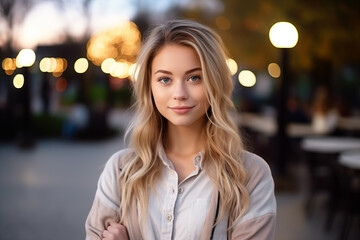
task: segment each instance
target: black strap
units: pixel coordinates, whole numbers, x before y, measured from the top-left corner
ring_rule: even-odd
[[[214,222],[211,234],[210,240],[214,239],[213,238],[214,233],[215,229],[216,226],[215,226],[217,219],[219,210],[220,198],[220,193],[218,193],[218,195],[217,206],[215,215]]]

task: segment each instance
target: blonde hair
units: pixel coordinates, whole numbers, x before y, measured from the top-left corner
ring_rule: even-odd
[[[148,36],[138,56],[137,63],[137,74],[134,84],[134,91],[136,99],[135,105],[136,109],[134,121],[128,131],[131,132],[130,144],[134,151],[123,171],[120,179],[122,200],[121,213],[122,219],[126,217],[131,201],[136,200],[141,208],[147,210],[149,191],[154,184],[160,174],[161,164],[158,154],[158,147],[162,142],[166,121],[160,114],[156,108],[152,97],[150,81],[152,60],[160,48],[167,44],[177,44],[191,47],[199,54],[204,82],[210,107],[207,113],[207,121],[204,131],[206,137],[205,148],[204,165],[206,172],[220,194],[220,205],[219,220],[227,214],[233,223],[247,210],[249,203],[249,195],[245,187],[247,176],[243,166],[241,157],[244,149],[237,128],[230,115],[234,108],[231,98],[233,83],[230,72],[226,63],[226,55],[224,46],[219,36],[209,28],[199,23],[188,20],[174,20],[154,28]]]

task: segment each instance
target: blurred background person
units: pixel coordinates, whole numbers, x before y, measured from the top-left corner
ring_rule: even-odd
[[[334,103],[334,97],[330,95],[330,90],[326,87],[321,85],[317,87],[315,91],[311,109],[311,114],[312,118],[311,122],[313,129],[316,134],[331,134],[335,132],[337,125],[339,115]]]

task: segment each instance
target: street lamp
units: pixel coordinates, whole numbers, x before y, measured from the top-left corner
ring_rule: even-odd
[[[269,33],[269,37],[271,42],[274,47],[281,49],[281,61],[280,65],[281,71],[278,98],[277,124],[278,152],[278,168],[279,174],[284,175],[286,166],[286,158],[285,151],[287,151],[286,127],[287,125],[287,112],[286,108],[287,94],[289,89],[290,75],[288,67],[288,49],[295,47],[298,41],[298,34],[297,30],[294,25],[288,22],[278,22],[273,25],[270,29]]]
[[[272,44],[277,48],[291,48],[295,47],[298,41],[298,33],[296,27],[292,24],[288,22],[278,22],[273,25],[270,29],[269,33],[269,37]]]
[[[17,68],[23,68],[22,85],[18,90],[17,88],[17,93],[20,99],[21,103],[20,102],[21,110],[21,115],[19,116],[20,120],[20,124],[19,128],[20,132],[18,144],[22,147],[31,147],[33,144],[33,140],[30,133],[31,129],[31,108],[30,104],[31,100],[30,81],[30,77],[29,68],[35,63],[36,57],[35,52],[31,49],[22,49],[18,54],[16,58],[16,64]],[[22,75],[18,75],[19,77]]]

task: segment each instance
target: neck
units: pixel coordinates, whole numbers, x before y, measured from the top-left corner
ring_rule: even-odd
[[[182,126],[175,126],[169,123],[166,137],[164,145],[167,152],[171,152],[175,154],[182,155],[192,155],[197,153],[204,148],[204,138],[202,133],[203,129],[203,123],[199,126],[186,127]]]

